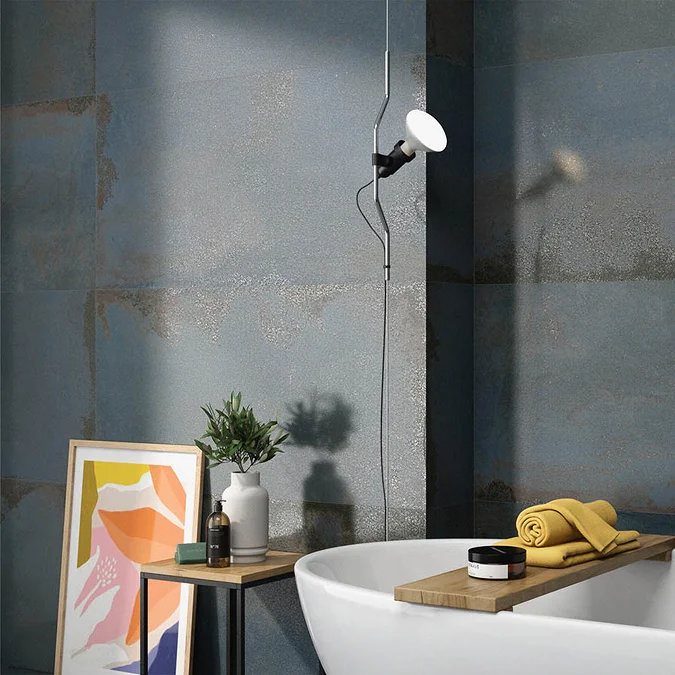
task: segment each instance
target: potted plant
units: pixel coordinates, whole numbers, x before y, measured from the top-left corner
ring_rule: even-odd
[[[227,461],[234,463],[240,470],[231,472],[231,485],[223,491],[224,508],[230,520],[231,554],[233,562],[250,563],[264,560],[268,549],[269,497],[266,489],[260,485],[260,473],[250,468],[268,461],[283,450],[279,447],[289,436],[277,427],[276,419],[262,423],[256,418],[252,408],[241,405],[241,394],[232,392],[229,400],[223,400],[223,409],[215,408],[210,404],[201,408],[208,418],[206,431],[200,438],[210,440],[212,444],[195,439],[195,444],[210,461],[208,469]]]
[[[254,465],[267,462],[283,451],[279,446],[289,437],[278,428],[276,419],[263,423],[257,420],[251,407],[241,407],[241,392],[235,395],[233,391],[229,400],[223,400],[223,409],[215,409],[210,404],[201,408],[208,418],[207,428],[201,439],[207,438],[212,440],[214,447],[199,440],[194,440],[197,446],[211,462],[207,468],[211,468],[225,462],[234,462],[242,473],[247,473]],[[276,437],[272,439],[271,434],[277,429]]]

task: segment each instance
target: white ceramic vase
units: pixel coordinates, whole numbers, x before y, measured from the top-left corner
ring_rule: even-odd
[[[260,562],[265,559],[268,549],[269,509],[269,498],[267,490],[260,485],[260,472],[231,472],[231,485],[223,491],[222,497],[224,501],[223,508],[230,520],[230,547],[232,563],[247,563]]]

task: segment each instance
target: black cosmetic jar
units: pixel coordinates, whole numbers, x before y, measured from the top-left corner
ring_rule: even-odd
[[[524,577],[526,572],[526,550],[520,547],[492,545],[471,548],[468,552],[468,575],[476,578],[501,580],[518,579]]]

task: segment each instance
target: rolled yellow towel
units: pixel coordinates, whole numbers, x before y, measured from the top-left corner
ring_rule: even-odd
[[[615,547],[608,553],[603,554],[598,551],[586,540],[571,541],[550,546],[542,547],[535,547],[525,546],[519,537],[510,538],[496,543],[495,545],[518,546],[526,550],[526,564],[538,567],[557,568],[564,568],[590,561],[611,556],[640,547],[638,531],[618,531]]]
[[[602,553],[609,553],[617,545],[616,540],[618,531],[613,527],[617,521],[617,515],[610,503],[604,500],[598,500],[584,504],[574,498],[560,498],[547,503],[530,507],[521,512],[516,521],[518,536],[526,546],[537,547],[547,547],[584,538],[592,544],[593,548]]]

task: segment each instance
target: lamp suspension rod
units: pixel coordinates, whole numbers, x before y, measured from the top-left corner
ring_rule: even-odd
[[[384,506],[384,529],[385,541],[389,540],[390,528],[388,503],[389,499],[389,369],[388,290],[388,286],[390,278],[390,230],[379,199],[379,167],[374,160],[373,165],[373,179],[374,201],[383,229],[382,241],[384,250],[384,314],[383,337],[382,370],[380,405],[380,454],[382,475]],[[389,0],[385,0],[385,42],[384,65],[384,96],[373,127],[373,159],[379,156],[379,127],[389,101],[390,93],[389,13]]]
[[[388,103],[390,95],[390,63],[389,40],[389,0],[385,0],[385,42],[384,65],[384,97],[373,127],[373,153],[376,157],[379,153],[379,127]],[[373,180],[374,200],[376,208],[384,230],[383,245],[384,243],[384,277],[387,282],[390,278],[390,231],[379,198],[379,179],[378,166],[373,164]]]

